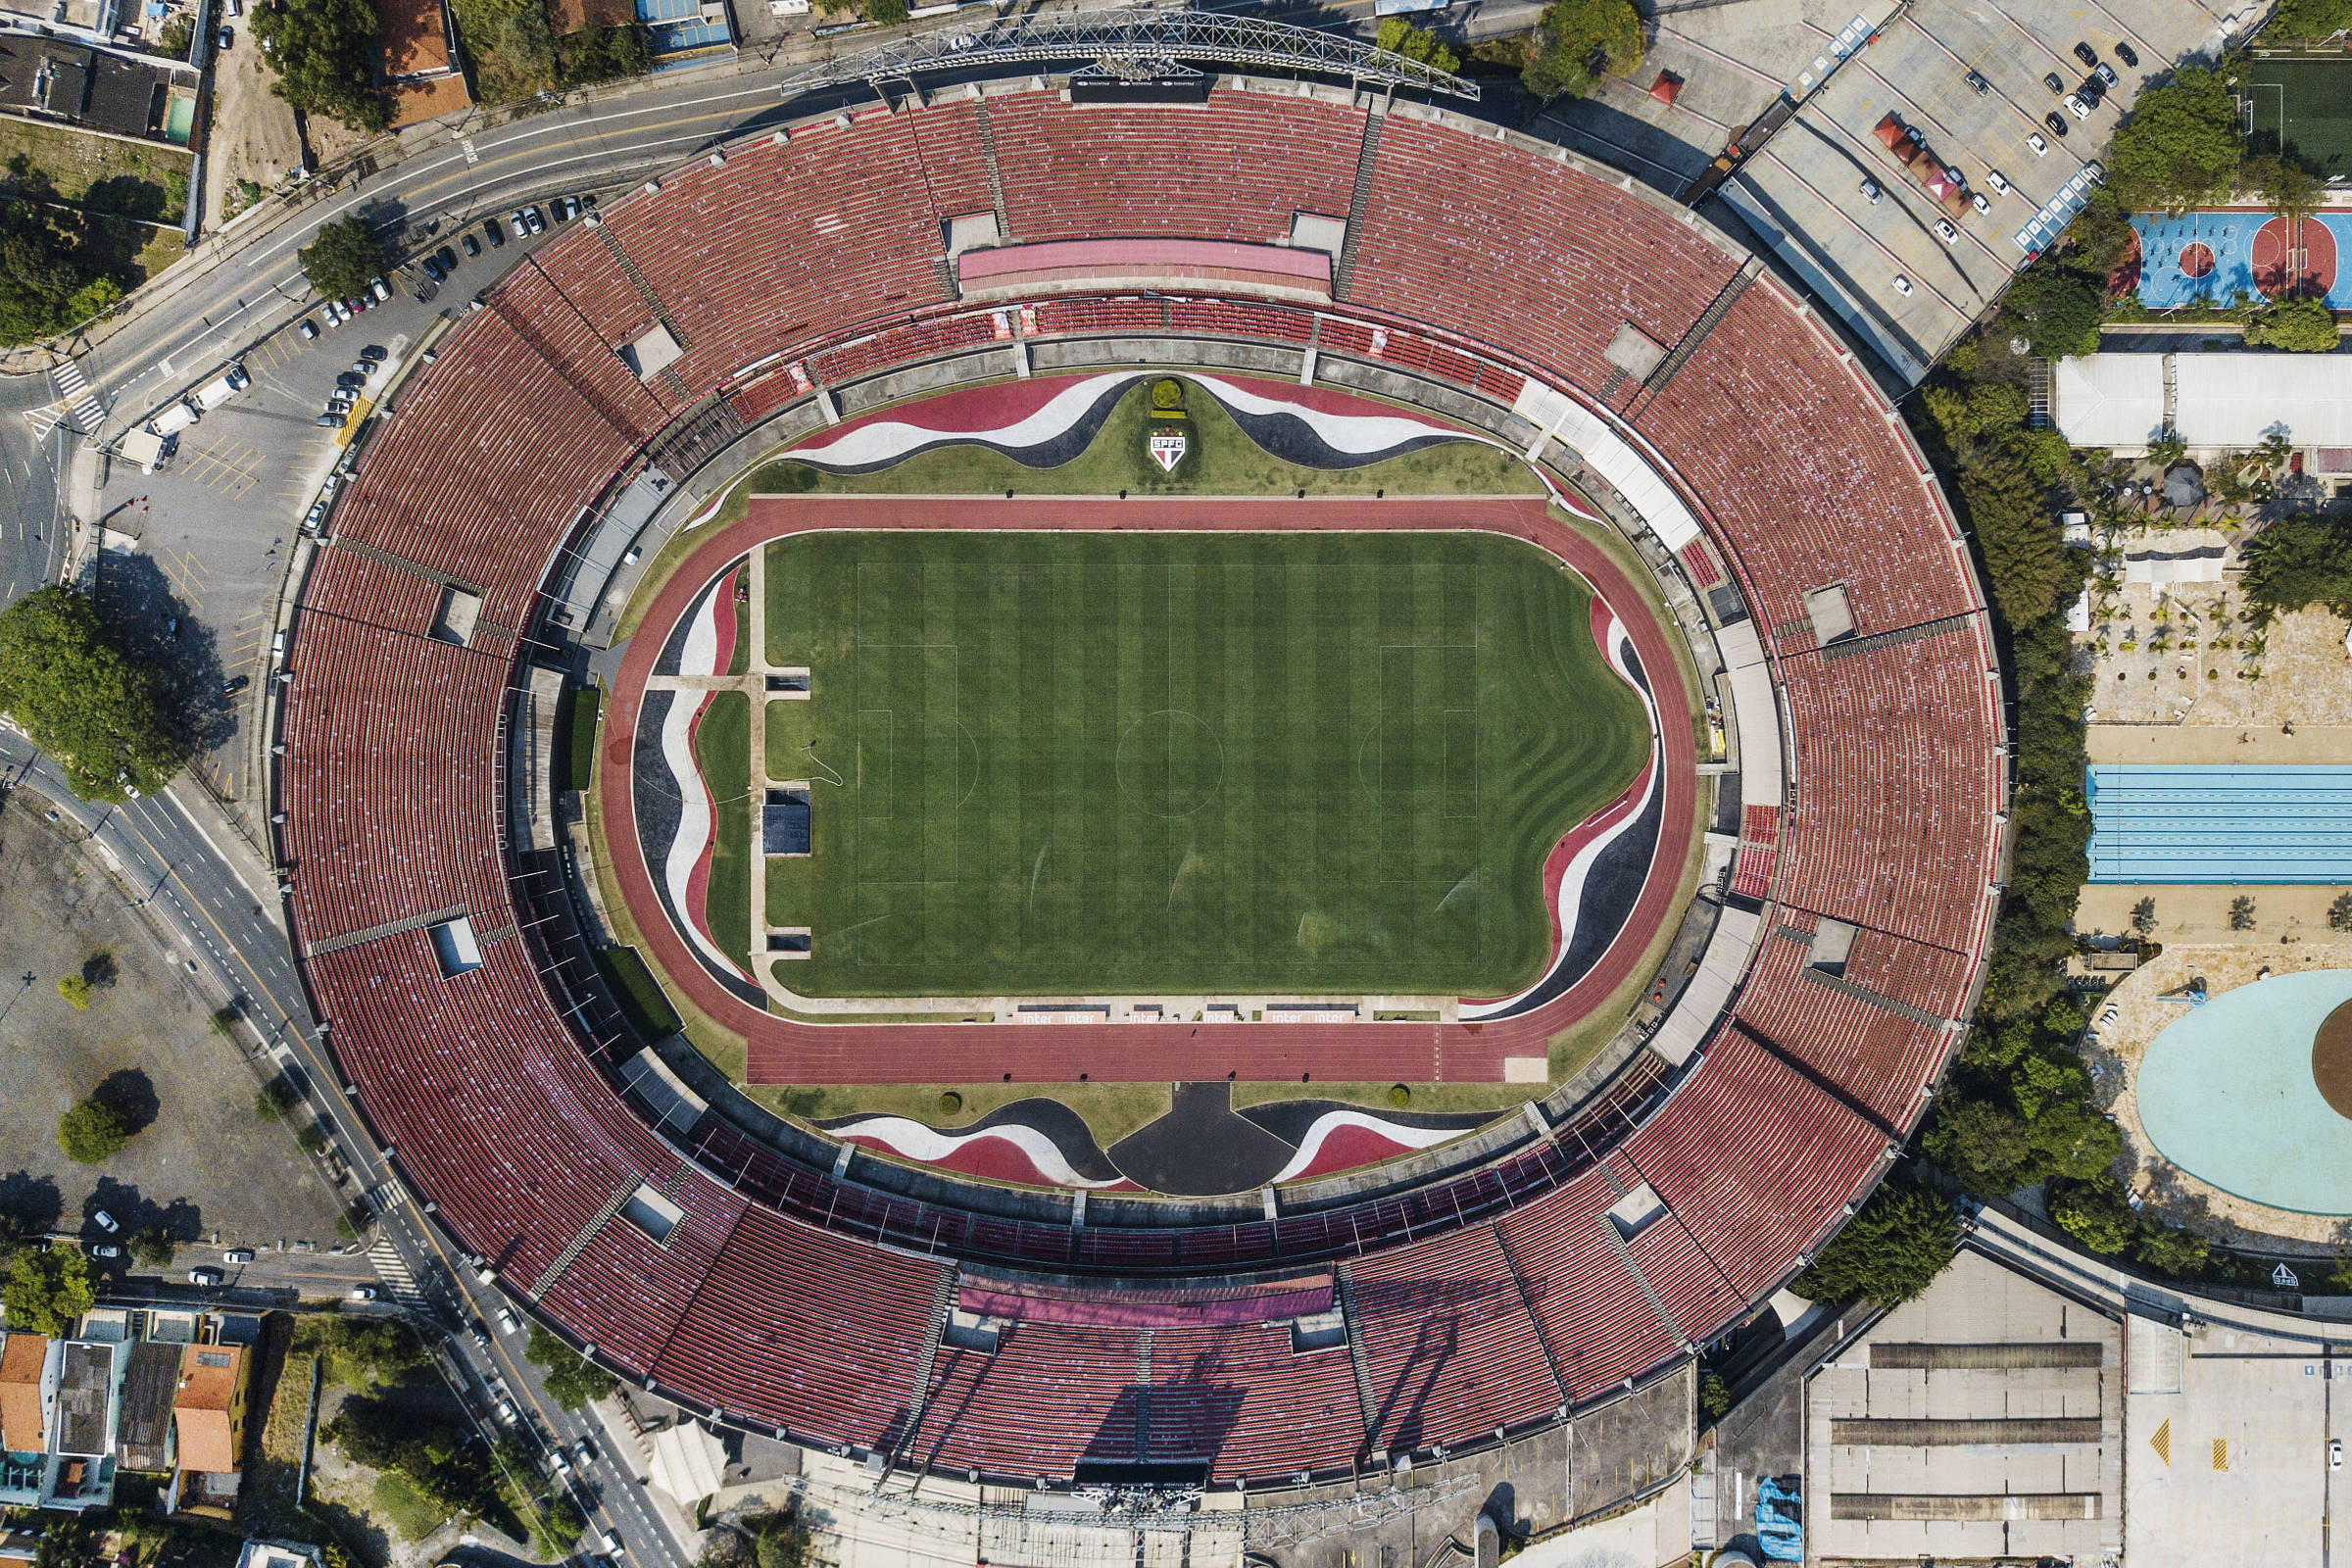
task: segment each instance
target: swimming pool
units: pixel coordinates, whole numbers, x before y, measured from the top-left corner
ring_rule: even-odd
[[[2086,796],[2093,821],[2088,879],[2102,883],[2235,883],[2299,884],[2352,881],[2352,767],[2316,765],[2184,766],[2099,764],[2088,768]]]
[[[2352,1122],[2331,1107],[2313,1076],[2313,1043],[2321,1022],[2352,997],[2352,970],[2323,970],[2269,978],[2214,997],[2204,1007],[2186,1010],[2157,1036],[2139,1066],[2135,1088],[2140,1121],[2152,1145],[2172,1163],[2229,1194],[2269,1206],[2316,1214],[2352,1214]]]

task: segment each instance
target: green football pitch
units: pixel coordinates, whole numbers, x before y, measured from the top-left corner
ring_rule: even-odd
[[[795,991],[825,996],[977,996],[1089,993],[1501,994],[1534,978],[1550,947],[1540,867],[1559,834],[1629,785],[1648,752],[1645,713],[1594,647],[1584,582],[1532,545],[1482,533],[1054,534],[972,532],[799,535],[767,545],[768,662],[810,666],[811,699],[768,704],[767,772],[811,781],[811,854],[767,860],[767,921],[812,928],[813,956],[782,969]]]
[[[2293,59],[2254,58],[2243,63],[2236,92],[2253,148],[2259,151],[2290,151],[2316,172],[2328,177],[2352,174],[2352,59]],[[2352,264],[2352,259],[2339,259],[2339,268]]]

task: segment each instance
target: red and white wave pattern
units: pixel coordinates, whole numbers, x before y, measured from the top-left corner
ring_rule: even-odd
[[[1020,1122],[1006,1122],[964,1133],[945,1133],[909,1118],[877,1115],[829,1129],[835,1138],[876,1149],[906,1160],[964,1175],[1002,1182],[1092,1190],[1134,1189],[1134,1184],[1122,1178],[1092,1180],[1079,1175],[1054,1142],[1043,1132]]]
[[[731,973],[742,974],[741,968],[719,949],[709,930],[708,886],[715,841],[715,817],[711,795],[699,765],[694,740],[712,694],[680,690],[673,701],[660,733],[662,756],[678,785],[681,801],[679,820],[662,868],[671,907],[680,915],[686,936],[706,958]],[[711,676],[723,673],[732,662],[738,630],[735,610],[735,584],[744,567],[739,564],[721,575],[693,614],[681,654],[679,675]]]
[[[1462,1137],[1462,1127],[1411,1127],[1364,1111],[1341,1110],[1324,1113],[1309,1126],[1293,1156],[1271,1180],[1277,1184],[1332,1174],[1408,1153]]]
[[[1623,624],[1596,593],[1591,607],[1593,636],[1615,671],[1641,698],[1648,714],[1651,734],[1650,754],[1641,775],[1615,802],[1570,830],[1548,855],[1544,868],[1545,899],[1552,915],[1553,934],[1551,957],[1537,980],[1521,992],[1499,1000],[1464,1001],[1457,1011],[1462,1020],[1475,1020],[1503,1012],[1545,985],[1566,955],[1580,919],[1587,877],[1599,856],[1642,816],[1659,784],[1660,734],[1657,709],[1649,691],[1634,675],[1628,659],[1633,643]]]
[[[792,452],[791,458],[818,466],[859,469],[890,462],[947,439],[975,442],[1012,453],[1044,445],[1067,432],[1094,412],[1108,391],[1139,378],[1135,371],[1125,370],[1062,381],[1040,379],[933,398],[922,405],[923,424],[880,415],[847,424]],[[1195,375],[1193,380],[1222,402],[1246,415],[1288,415],[1303,421],[1334,452],[1367,458],[1434,435],[1499,445],[1475,433],[1399,414],[1360,412],[1371,405],[1341,395],[1277,382]]]

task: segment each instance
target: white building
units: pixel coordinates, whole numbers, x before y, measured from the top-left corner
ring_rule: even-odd
[[[2139,453],[2169,426],[2193,450],[2253,448],[2276,430],[2283,431],[2294,447],[2314,453],[2313,472],[2352,473],[2352,355],[2240,352],[2200,354],[2104,353],[2059,361],[2054,370],[2052,419],[2071,445]]]

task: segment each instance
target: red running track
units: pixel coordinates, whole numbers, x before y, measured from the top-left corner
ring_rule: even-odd
[[[1583,1016],[1630,977],[1668,917],[1693,836],[1696,779],[1690,698],[1665,630],[1646,612],[1647,602],[1606,553],[1549,515],[1541,498],[1456,499],[922,499],[800,497],[755,500],[745,517],[702,542],[657,594],[615,679],[599,772],[610,868],[665,980],[701,1010],[747,1041],[747,1079],[754,1084],[968,1082],[997,1075],[1017,1082],[1205,1080],[1227,1075],[1246,1081],[1501,1082],[1505,1057],[1544,1054],[1547,1039]],[[1661,716],[1665,789],[1659,846],[1632,914],[1595,967],[1563,996],[1520,1017],[1490,1023],[1220,1024],[1182,1030],[1168,1024],[1043,1025],[810,1025],[760,1012],[734,997],[700,967],[662,908],[637,842],[630,778],[640,699],[666,633],[700,588],[729,561],[771,539],[812,530],[949,528],[1019,530],[1237,531],[1478,529],[1524,539],[1567,562],[1620,613],[1650,680]]]

